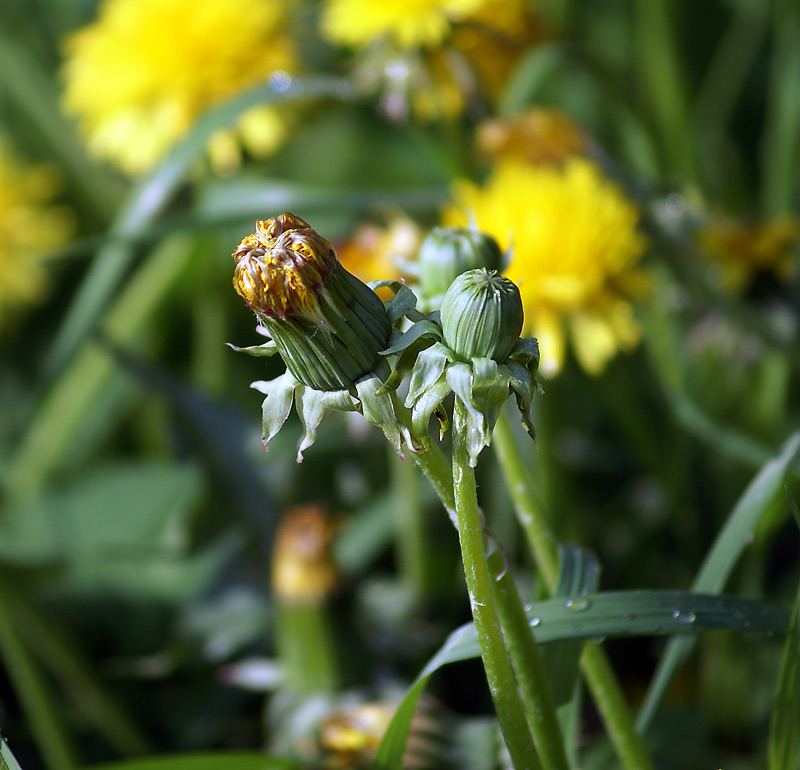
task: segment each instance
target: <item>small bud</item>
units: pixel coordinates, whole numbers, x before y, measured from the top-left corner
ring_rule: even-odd
[[[418,266],[420,287],[425,296],[430,298],[443,295],[457,276],[467,271],[480,268],[498,271],[503,268],[504,257],[496,241],[489,235],[475,229],[438,227],[433,229],[421,245],[418,257]]]
[[[479,269],[463,273],[454,280],[443,299],[440,312],[444,341],[457,357],[464,361],[469,361],[474,358],[491,358],[500,363],[506,360],[517,344],[523,323],[523,310],[519,290],[513,282],[494,271]]]
[[[347,389],[374,367],[389,338],[391,327],[382,302],[375,293],[341,266],[331,245],[302,219],[288,212],[277,217],[257,222],[255,233],[245,237],[232,255],[236,263],[233,285],[271,336],[289,371],[303,384],[320,391]]]
[[[272,574],[272,587],[276,596],[283,602],[318,603],[331,593],[339,581],[332,554],[332,539],[334,528],[324,509],[317,505],[307,505],[294,508],[287,512],[276,533]]]

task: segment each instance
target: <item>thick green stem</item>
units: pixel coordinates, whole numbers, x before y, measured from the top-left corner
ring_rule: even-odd
[[[511,497],[529,540],[543,578],[551,594],[555,591],[558,578],[557,542],[543,511],[538,503],[533,487],[507,416],[501,413],[493,433],[493,445],[497,451]],[[627,770],[651,770],[654,766],[635,727],[633,719],[607,657],[599,645],[587,641],[581,657],[581,669],[620,760]]]
[[[502,630],[517,679],[525,712],[543,768],[558,770],[568,770],[569,766],[553,697],[538,646],[533,635],[514,581],[509,571],[503,566],[501,576],[492,581],[493,594]],[[499,553],[496,560],[500,562]]]
[[[513,766],[517,770],[524,768],[540,768],[512,668],[508,656],[493,598],[492,587],[493,580],[489,573],[483,531],[477,500],[474,472],[469,465],[466,444],[466,417],[464,408],[456,398],[453,425],[453,443],[452,480],[462,557],[473,616],[487,678],[499,721]]]

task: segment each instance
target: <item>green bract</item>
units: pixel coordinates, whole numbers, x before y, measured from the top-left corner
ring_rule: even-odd
[[[440,308],[442,328],[445,342],[458,358],[465,361],[475,358],[490,358],[501,362],[507,358],[519,338],[523,323],[523,309],[519,291],[513,282],[494,271],[479,269],[460,274],[451,284],[445,295]]]
[[[443,296],[457,276],[472,269],[483,268],[500,271],[503,267],[504,257],[496,241],[490,236],[477,230],[468,228],[448,228],[442,227],[433,229],[421,245],[417,261],[417,268],[420,292],[427,300]]]

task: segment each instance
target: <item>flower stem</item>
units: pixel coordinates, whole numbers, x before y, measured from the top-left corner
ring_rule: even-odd
[[[489,573],[482,525],[478,507],[474,473],[468,462],[466,442],[466,416],[464,406],[456,399],[454,408],[453,431],[452,487],[454,495],[462,557],[473,616],[487,678],[502,732],[515,770],[540,767],[509,658],[506,649],[492,593],[493,580]]]
[[[502,565],[502,574],[492,581],[493,595],[502,630],[517,679],[525,712],[543,768],[555,770],[568,770],[569,766],[552,693],[539,649],[532,632],[514,581],[509,571]],[[493,554],[490,560],[500,560],[499,554]]]
[[[495,427],[493,440],[513,503],[529,540],[543,578],[551,594],[555,592],[558,578],[557,542],[544,513],[538,502],[507,416],[501,413]],[[607,657],[598,643],[586,642],[581,658],[581,669],[620,760],[627,770],[652,770],[654,766],[635,727],[633,719]]]

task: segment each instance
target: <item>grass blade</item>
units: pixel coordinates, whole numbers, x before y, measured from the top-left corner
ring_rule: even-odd
[[[22,770],[16,759],[7,744],[5,739],[0,734],[0,770]]]
[[[229,753],[213,753],[178,755],[133,760],[93,766],[84,770],[305,770],[311,770],[308,764],[289,759],[274,757],[257,753]]]
[[[537,643],[542,644],[600,637],[620,637],[673,634],[694,634],[702,630],[727,629],[767,632],[784,632],[790,620],[785,610],[763,602],[727,596],[676,591],[624,591],[576,595],[535,603],[526,609]],[[480,653],[474,625],[470,623],[455,630],[426,665],[399,705],[378,749],[374,766],[378,770],[402,770],[403,755],[415,707],[431,675],[444,665],[478,657]]]
[[[770,507],[779,493],[786,473],[800,450],[800,431],[785,443],[779,455],[766,463],[741,496],[708,554],[692,586],[693,591],[715,594],[721,591],[737,560],[748,543],[755,528],[762,516]],[[672,639],[667,646],[655,673],[637,721],[637,729],[641,732],[646,730],[675,672],[689,653],[694,643],[692,638]]]

